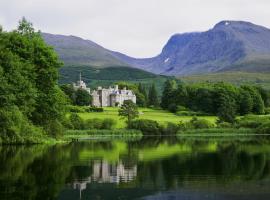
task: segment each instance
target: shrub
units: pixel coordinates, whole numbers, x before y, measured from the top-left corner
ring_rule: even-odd
[[[177,111],[189,111],[189,109],[183,106],[177,106]]]
[[[153,120],[140,119],[138,120],[131,121],[131,122],[128,127],[129,129],[133,129],[142,131],[144,135],[159,135],[160,133],[160,128],[158,122],[157,122]]]
[[[101,107],[90,107],[84,110],[87,112],[104,112],[104,109]]]
[[[85,121],[85,129],[102,129],[103,124],[103,120],[102,119],[94,118],[93,119],[89,119]]]
[[[268,115],[270,114],[270,107],[266,108],[265,109],[265,114]]]
[[[46,132],[50,134],[52,136],[56,138],[63,135],[64,129],[63,125],[57,120],[53,120],[55,121],[49,121],[45,127]]]
[[[264,123],[257,128],[256,131],[257,134],[270,134],[270,121],[265,123]]]
[[[75,129],[79,130],[83,130],[84,128],[84,122],[82,118],[77,114],[76,113],[72,113],[70,116],[70,121],[72,125],[74,128]]]
[[[177,105],[175,103],[171,103],[168,107],[168,110],[173,113],[176,113],[177,111]]]
[[[218,124],[218,128],[232,128],[233,125],[231,123],[227,122],[221,122],[219,123]]]
[[[189,123],[192,125],[189,127],[193,127],[195,129],[202,129],[213,128],[214,126],[212,123],[205,119],[199,119],[195,117],[193,117],[193,118]]]
[[[109,118],[107,118],[103,120],[102,125],[102,129],[109,129],[109,130],[113,129],[113,128],[116,124],[116,120]]]
[[[68,107],[67,105],[68,110],[73,113],[84,113],[85,111],[83,107],[69,105]]]
[[[178,116],[198,116],[197,113],[198,112],[188,111],[179,111],[175,114]]]
[[[180,127],[176,124],[169,122],[171,123],[168,123],[166,128],[164,128],[162,132],[164,133],[162,134],[169,135],[173,135],[177,133],[179,131]]]
[[[245,115],[247,116],[243,117],[238,120],[237,121],[237,127],[252,128],[257,128],[263,124],[270,121],[270,117],[264,117],[253,115]]]

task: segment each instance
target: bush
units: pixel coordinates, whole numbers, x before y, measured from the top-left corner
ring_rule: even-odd
[[[179,111],[175,114],[178,116],[198,116],[197,113],[198,112],[188,111]]]
[[[105,129],[109,130],[113,129],[113,128],[116,124],[117,123],[116,120],[108,118],[102,119],[96,118],[92,118],[94,119],[89,119],[85,121],[85,126],[84,128],[89,130],[92,129],[98,129],[96,130]]]
[[[90,107],[86,109],[86,112],[104,112],[104,109],[101,107]]]
[[[109,129],[109,130],[113,129],[114,126],[115,128],[116,122],[117,124],[116,120],[110,118],[106,118],[105,120],[104,118],[102,125],[102,129]]]
[[[259,134],[270,134],[270,122],[267,122],[261,125],[256,129],[256,133]]]
[[[246,116],[241,118],[238,120],[237,121],[237,127],[249,128],[253,128],[253,129],[257,128],[263,124],[269,122],[270,122],[270,117],[264,117],[253,115],[246,115]]]
[[[68,110],[73,113],[84,113],[85,111],[83,107],[69,105],[68,107],[67,105]]]
[[[177,111],[189,111],[189,109],[183,106],[177,106]]]
[[[266,108],[265,109],[265,114],[268,115],[270,114],[270,107]]]
[[[49,121],[45,127],[46,132],[50,134],[52,136],[56,138],[63,135],[64,129],[63,125],[57,120],[53,120],[55,121]]]
[[[138,120],[131,121],[128,127],[129,129],[133,129],[142,131],[144,135],[160,135],[160,128],[158,122],[157,122],[153,120],[140,119]]]
[[[205,119],[199,119],[195,117],[193,117],[193,118],[190,122],[189,121],[190,125],[189,127],[193,127],[195,129],[205,129],[212,128],[215,126],[212,123]]]
[[[168,123],[166,128],[164,128],[162,132],[163,132],[164,135],[174,135],[179,131],[180,127],[176,124],[169,122],[171,123]]]
[[[231,123],[227,122],[221,122],[219,123],[218,124],[218,128],[232,128],[233,125]]]
[[[103,120],[102,119],[94,118],[93,119],[89,119],[85,121],[85,129],[102,129],[103,124]]]
[[[177,111],[177,105],[174,103],[173,103],[168,106],[168,110],[173,113],[176,113]]]
[[[82,118],[77,114],[76,113],[72,113],[70,116],[70,121],[74,129],[81,130],[85,129],[84,128],[84,122]]]

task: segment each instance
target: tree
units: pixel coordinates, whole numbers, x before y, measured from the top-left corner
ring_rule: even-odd
[[[159,106],[159,102],[156,88],[154,83],[153,83],[150,88],[149,90],[148,99],[148,106],[152,106],[157,107]]]
[[[132,120],[139,117],[138,107],[137,107],[135,103],[134,103],[130,100],[125,100],[123,104],[119,110],[119,116],[121,116],[127,119],[127,122],[128,126],[129,126]]]
[[[62,91],[66,94],[69,99],[71,104],[76,104],[76,92],[73,86],[69,84],[63,84],[65,85],[61,85],[60,87]]]
[[[264,114],[264,102],[260,94],[256,88],[252,86],[246,85],[242,86],[241,87],[241,88],[247,91],[248,91],[251,96],[253,103],[253,105],[252,112],[256,114]]]
[[[176,82],[174,80],[170,80],[168,79],[164,84],[164,88],[162,94],[161,103],[161,107],[164,109],[168,109],[168,108],[171,103],[175,103],[174,95],[175,93],[176,86]]]
[[[78,89],[75,94],[76,96],[76,101],[75,99],[76,105],[83,106],[87,106],[91,104],[91,96],[87,91],[82,89]]]
[[[40,132],[45,131],[50,134],[56,130],[61,130],[61,123],[65,116],[66,98],[64,94],[57,85],[58,79],[58,69],[62,64],[58,59],[57,55],[52,48],[47,45],[40,34],[34,30],[33,25],[24,18],[20,22],[17,30],[10,32],[0,32],[0,77],[1,81],[0,88],[0,110],[2,110],[6,117],[4,117],[7,123],[3,131],[11,138],[14,136],[25,136],[29,130],[34,130],[36,135]],[[56,136],[56,131],[52,136]]]
[[[253,100],[249,92],[248,91],[241,88],[240,87],[239,103],[239,114],[241,115],[245,115],[251,113],[252,113],[253,105]]]
[[[181,82],[178,86],[178,87],[175,92],[173,100],[175,97],[176,99],[176,103],[177,105],[186,106],[188,101],[188,96],[186,88],[184,84],[182,83]]]

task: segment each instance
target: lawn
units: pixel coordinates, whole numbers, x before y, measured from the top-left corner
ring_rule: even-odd
[[[162,110],[153,109],[145,108],[140,108],[139,111],[140,112],[139,119],[147,119],[154,120],[160,123],[161,124],[165,124],[169,122],[177,123],[180,121],[188,121],[193,118],[191,117],[193,116],[176,116],[175,114]],[[124,128],[125,124],[124,119],[118,116],[118,108],[106,107],[108,108],[104,108],[104,112],[100,113],[94,113],[96,112],[90,113],[82,113],[78,114],[85,120],[87,119],[98,118],[111,118],[117,120],[117,124],[116,128]],[[201,118],[206,119],[214,123],[216,123],[215,122],[217,118],[214,116],[203,116],[197,118]]]

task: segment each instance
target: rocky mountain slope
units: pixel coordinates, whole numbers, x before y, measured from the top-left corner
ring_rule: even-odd
[[[78,65],[103,67],[114,66],[124,66],[137,68],[158,74],[169,75],[180,75],[201,74],[232,71],[257,72],[270,72],[270,29],[247,22],[239,21],[222,21],[206,32],[196,32],[192,33],[176,34],[172,36],[162,50],[160,54],[155,57],[142,59],[133,58],[118,52],[114,52],[104,48],[91,41],[72,36],[64,36],[47,34],[43,34],[45,40],[48,44],[52,45],[59,54],[65,65],[73,64]]]

